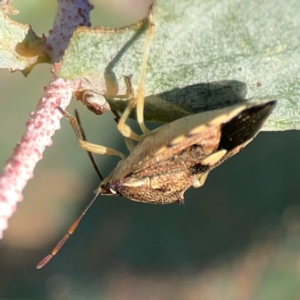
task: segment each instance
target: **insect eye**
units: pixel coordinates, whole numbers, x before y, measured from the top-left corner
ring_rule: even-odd
[[[104,97],[104,96],[88,91],[86,91],[83,93],[82,100],[83,104],[85,104],[88,108],[90,110],[95,113],[95,114],[100,115],[110,110],[110,108]]]
[[[108,182],[102,185],[101,186],[101,190],[102,190],[101,194],[108,195],[116,195],[117,193],[116,189]]]

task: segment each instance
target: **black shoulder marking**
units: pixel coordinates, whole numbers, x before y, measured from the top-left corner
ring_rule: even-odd
[[[203,165],[200,163],[197,164],[190,168],[191,174],[192,175],[200,174],[205,173],[207,172],[210,167],[207,165]]]
[[[253,138],[261,128],[268,117],[270,115],[276,104],[276,100],[275,100],[264,103],[247,108],[241,112],[235,117],[230,120],[226,123],[222,125],[221,130],[221,137],[219,145],[218,150],[225,149],[229,151],[249,140]]]

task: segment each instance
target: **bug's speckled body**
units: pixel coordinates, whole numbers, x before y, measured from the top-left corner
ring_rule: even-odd
[[[204,182],[209,172],[230,157],[238,152],[254,138],[266,121],[276,105],[276,100],[268,102],[250,103],[197,114],[185,117],[163,126],[154,131],[135,147],[129,156],[120,162],[112,172],[100,185],[97,191],[105,195],[121,195],[135,201],[158,204],[165,204],[184,201],[184,193],[190,186],[200,187]]]

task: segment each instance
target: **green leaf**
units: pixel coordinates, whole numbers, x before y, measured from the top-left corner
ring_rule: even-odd
[[[10,4],[10,0],[0,0],[0,8],[4,13],[9,14],[15,14],[15,15],[19,13],[18,10],[14,9]]]
[[[228,104],[243,101],[246,89],[248,101],[278,99],[278,104],[265,130],[277,130],[300,129],[299,107],[300,59],[299,43],[300,39],[300,20],[299,16],[300,4],[299,0],[285,1],[259,1],[211,0],[169,1],[165,0],[157,3],[155,11],[155,33],[151,45],[145,83],[145,93],[149,104],[146,108],[147,119],[166,122],[187,114]],[[88,80],[91,89],[100,94],[113,94],[124,95],[126,90],[122,76],[133,74],[133,86],[137,86],[145,40],[145,35],[135,36],[135,32],[130,31],[118,34],[97,32],[97,30],[80,29],[75,32],[58,73],[62,78],[83,78]],[[124,106],[123,100],[106,97],[113,108]],[[130,44],[125,50],[126,43]]]
[[[9,18],[0,10],[0,68],[8,68],[12,71],[20,70],[26,76],[37,63],[45,62],[49,62],[50,59],[43,49],[45,42],[45,38],[39,38],[33,31],[29,25],[24,25],[14,21]]]

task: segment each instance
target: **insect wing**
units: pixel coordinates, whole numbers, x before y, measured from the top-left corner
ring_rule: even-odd
[[[277,102],[274,100],[272,101],[266,102],[259,104],[253,105],[249,107],[241,112],[230,121],[222,125],[221,130],[221,137],[218,149],[218,151],[222,149],[227,149],[227,154],[219,162],[215,167],[224,161],[228,158],[237,153],[249,143],[255,137],[266,122],[275,107]]]
[[[211,170],[236,153],[252,140],[266,121],[275,106],[276,101],[241,105],[205,113],[197,114],[177,120],[160,128],[151,136],[146,137],[144,141],[135,148],[128,158],[120,162],[117,167],[103,184],[108,184],[109,189],[115,190],[122,195],[136,201],[164,204],[183,200],[183,192],[192,185],[201,187],[201,178],[205,179],[207,175]]]
[[[128,174],[136,174],[142,172],[147,169],[157,168],[166,161],[173,158],[175,154],[186,152],[186,156],[190,155],[189,151],[191,146],[199,148],[195,157],[199,163],[209,155],[216,151],[224,149],[235,153],[256,135],[265,122],[275,106],[276,101],[233,106],[228,108],[197,114],[177,120],[158,129],[155,135],[146,137],[144,141],[136,147],[126,160],[126,165],[121,161],[115,172],[119,178],[128,176]],[[182,159],[186,165],[189,160],[192,165],[194,161],[191,155],[190,159]],[[230,156],[229,152],[226,157]]]

